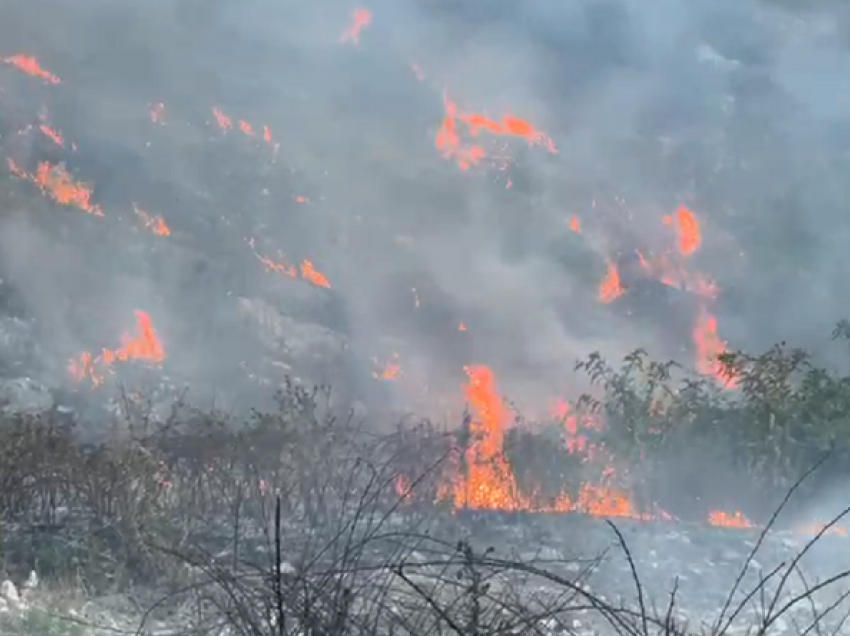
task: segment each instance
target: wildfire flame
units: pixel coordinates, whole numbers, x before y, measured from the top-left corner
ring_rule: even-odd
[[[716,318],[703,307],[698,317],[693,334],[697,357],[696,366],[699,373],[713,376],[728,388],[733,388],[738,385],[736,380],[727,376],[724,372],[723,364],[719,361],[718,356],[726,352],[726,345],[718,335]]]
[[[227,132],[236,128],[245,136],[253,138],[257,136],[254,126],[250,123],[244,120],[237,120],[234,126],[234,119],[229,116],[217,107],[213,107],[212,112],[215,123],[221,131]],[[262,137],[263,141],[272,146],[276,153],[278,146],[274,143],[271,130],[268,125],[262,125]]]
[[[461,169],[466,170],[478,164],[488,156],[485,147],[464,140],[463,131],[467,137],[478,138],[483,131],[492,135],[522,138],[532,145],[543,145],[552,153],[558,152],[552,140],[526,120],[507,114],[499,120],[494,120],[483,114],[477,113],[468,113],[461,111],[455,103],[449,99],[447,92],[444,92],[443,100],[445,113],[441,125],[436,134],[435,143],[436,148],[445,158],[454,160]],[[461,125],[465,125],[465,130],[461,130]]]
[[[599,287],[598,292],[599,300],[604,303],[608,303],[612,302],[623,294],[624,290],[621,284],[619,272],[616,266],[613,262],[609,262],[607,267],[606,274]]]
[[[367,9],[361,7],[355,9],[351,15],[351,24],[344,32],[340,38],[340,42],[344,44],[347,43],[354,45],[360,44],[360,36],[363,30],[371,24],[372,20],[372,13]]]
[[[651,514],[637,510],[626,492],[607,485],[614,469],[606,467],[600,484],[582,483],[575,494],[563,492],[544,502],[536,492],[523,492],[507,458],[503,442],[512,416],[498,394],[495,375],[488,366],[476,365],[465,367],[468,380],[464,392],[471,411],[470,430],[473,439],[465,450],[461,467],[447,475],[439,496],[457,508],[567,512],[645,519],[669,516],[659,510]],[[673,214],[662,217],[663,223],[675,231],[675,245],[661,254],[638,254],[644,273],[671,287],[681,289],[700,297],[700,312],[692,331],[697,371],[717,377],[728,387],[735,387],[735,381],[723,377],[717,357],[726,351],[726,344],[718,334],[717,318],[710,312],[710,301],[721,293],[717,284],[705,275],[692,269],[691,258],[702,248],[703,238],[699,217],[689,208],[681,204]],[[496,119],[482,113],[464,111],[443,92],[443,117],[434,139],[437,151],[464,171],[486,162],[503,170],[508,164],[505,154],[512,139],[545,148],[551,154],[559,152],[552,139],[528,121],[508,113]],[[79,381],[89,380],[95,386],[102,384],[116,363],[137,360],[156,365],[165,360],[165,351],[147,312],[137,311],[135,335],[122,334],[120,347],[102,350],[97,356],[87,350],[68,362],[69,373]],[[60,205],[73,206],[95,216],[104,216],[101,207],[92,202],[93,187],[74,180],[63,163],[40,162],[34,173],[29,173],[9,158],[7,162],[11,174],[35,184],[43,194]],[[604,427],[602,419],[574,413],[563,399],[554,406],[553,414],[563,420],[566,451],[594,460],[597,450],[587,432]],[[318,287],[331,288],[328,278],[306,257],[297,265],[258,254],[253,239],[247,243],[267,271],[305,280]],[[271,128],[228,115],[218,107],[212,107],[213,124],[224,133],[233,133],[272,145],[276,156],[279,145],[273,141]],[[51,85],[62,83],[59,77],[44,69],[35,57],[21,54],[0,58],[0,62]],[[616,263],[610,260],[598,289],[599,301],[609,304],[626,293]],[[339,38],[342,44],[359,45],[362,32],[372,24],[372,12],[359,6],[351,13],[351,23]],[[740,512],[710,511],[708,523],[719,526],[747,528],[756,527]],[[134,203],[133,210],[146,229],[161,237],[172,233],[163,216],[149,214]],[[399,355],[395,353],[383,363],[373,359],[375,379],[394,380],[402,375]],[[58,147],[69,147],[63,133],[50,125],[45,110],[36,129]],[[165,103],[159,102],[148,104],[151,123],[165,125]],[[402,474],[396,483],[399,494],[409,499],[410,479]],[[582,231],[580,219],[573,214],[568,221],[569,230],[579,235]],[[409,65],[418,82],[427,79],[417,63]],[[293,196],[296,203],[312,203],[305,195]],[[415,307],[421,306],[417,289],[412,289]],[[467,325],[460,321],[456,330],[466,333]],[[35,133],[36,124],[19,133]],[[508,178],[505,188],[511,189],[514,183]],[[615,198],[624,208],[626,201]]]
[[[157,364],[162,363],[165,359],[165,351],[148,313],[137,309],[135,313],[137,321],[135,335],[121,334],[121,345],[115,349],[103,349],[100,355],[96,356],[87,351],[69,361],[68,370],[71,376],[78,381],[90,380],[94,386],[100,386],[105,380],[107,374],[115,362],[123,362],[134,360]]]
[[[170,236],[171,231],[162,215],[150,215],[134,203],[133,204],[134,213],[142,220],[144,227],[159,236]]]
[[[310,259],[303,259],[299,268],[279,260],[275,260],[262,255],[256,251],[254,239],[250,239],[248,243],[255,256],[263,265],[267,271],[281,274],[290,278],[301,278],[317,286],[331,289],[330,283],[326,276],[317,270]]]
[[[702,239],[699,223],[695,215],[686,207],[682,204],[677,211],[675,217],[670,216],[664,217],[664,222],[671,225],[676,223],[678,234],[678,247],[681,254],[685,256],[689,256],[695,253],[701,245]]]
[[[716,510],[710,512],[708,522],[711,525],[720,527],[739,528],[746,529],[758,527],[747,519],[741,510],[731,513]]]
[[[42,68],[39,62],[35,57],[19,54],[10,57],[0,58],[3,63],[10,65],[31,76],[41,79],[50,84],[58,84],[62,81],[56,76]]]
[[[74,181],[62,162],[54,165],[48,162],[40,162],[35,174],[30,174],[21,169],[12,159],[7,159],[7,163],[11,172],[20,178],[28,180],[37,185],[44,195],[61,205],[75,207],[95,216],[104,216],[100,206],[92,203],[93,190],[86,184]]]
[[[372,374],[375,379],[388,380],[395,380],[401,375],[400,357],[398,353],[393,353],[389,360],[383,363],[381,363],[376,357],[372,360],[374,367]]]

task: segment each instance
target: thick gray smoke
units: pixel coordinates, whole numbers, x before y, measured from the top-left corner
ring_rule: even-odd
[[[31,55],[63,81],[50,86],[8,64],[0,65],[0,151],[29,172],[41,161],[64,162],[75,178],[92,183],[105,218],[40,203],[32,183],[7,181],[0,221],[0,255],[6,292],[41,330],[44,367],[58,377],[75,351],[115,345],[137,308],[149,311],[166,344],[169,364],[180,376],[226,387],[259,357],[239,317],[245,299],[261,299],[281,313],[344,333],[355,359],[331,379],[363,392],[374,391],[369,358],[398,354],[402,372],[427,382],[433,391],[458,391],[464,363],[491,364],[509,395],[530,400],[570,389],[573,361],[596,349],[616,357],[638,346],[692,363],[691,330],[701,302],[695,296],[628,274],[635,250],[652,251],[671,245],[671,231],[661,220],[685,202],[701,221],[703,242],[688,266],[716,280],[722,293],[710,306],[731,348],[761,348],[783,337],[805,345],[823,339],[834,320],[850,314],[842,277],[848,262],[847,166],[850,147],[850,14],[837,3],[801,10],[796,3],[730,0],[697,3],[669,0],[395,1],[184,0],[59,2],[3,0],[0,4],[0,57]],[[472,141],[507,158],[507,167],[485,162],[466,171],[437,151],[434,138],[445,114],[444,94],[463,111],[522,117],[553,139],[558,155],[520,139],[482,135]],[[330,291],[266,272],[246,242],[250,238],[258,253],[296,263],[307,257],[332,282]],[[627,292],[611,304],[599,303],[596,290],[610,262],[620,263]],[[167,219],[172,235],[161,238],[142,228],[132,204]],[[356,44],[339,42],[359,5],[373,15]],[[24,128],[38,125],[40,111],[66,137],[65,149]],[[214,122],[213,107],[232,118],[235,128],[223,133]],[[150,110],[164,105],[162,124],[151,121]],[[239,119],[252,124],[254,138],[239,132]],[[580,235],[569,229],[573,215],[582,223]],[[277,148],[261,138],[267,125]]]

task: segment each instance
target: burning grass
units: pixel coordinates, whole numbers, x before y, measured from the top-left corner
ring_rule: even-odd
[[[456,542],[460,510],[565,513],[676,524],[680,520],[763,533],[784,521],[772,513],[778,506],[792,517],[795,505],[848,472],[845,428],[850,405],[849,381],[817,367],[805,353],[777,347],[759,356],[724,356],[724,372],[737,377],[736,391],[678,375],[676,365],[655,363],[638,351],[615,370],[595,355],[579,365],[600,389],[601,398],[559,404],[548,423],[519,422],[501,397],[491,369],[468,367],[468,414],[460,427],[447,433],[426,422],[379,431],[365,423],[333,415],[326,393],[289,385],[278,396],[278,410],[241,421],[176,403],[169,421],[155,421],[141,399],[125,397],[123,419],[104,431],[98,443],[81,443],[75,423],[58,414],[5,420],[0,430],[0,518],[7,570],[25,573],[37,562],[41,576],[84,580],[90,590],[166,581],[184,591],[181,598],[206,607],[199,629],[214,629],[208,621],[237,621],[241,633],[432,633],[481,634],[574,631],[573,622],[588,612],[614,630],[633,634],[690,632],[669,613],[649,611],[641,595],[616,606],[589,593],[581,583],[593,566],[537,564],[479,551],[474,540]],[[759,584],[776,597],[762,618],[765,634],[788,605],[786,576],[778,570]],[[719,615],[713,633],[727,633],[754,597],[734,595]],[[809,535],[844,534],[842,516],[812,525]],[[715,461],[724,465],[725,481],[713,473],[696,476]],[[797,484],[796,478],[814,464],[819,469]],[[628,554],[628,546],[615,527],[613,536]],[[839,341],[848,329],[842,323],[833,336]],[[631,565],[640,591],[639,563]],[[822,448],[833,449],[826,462]]]

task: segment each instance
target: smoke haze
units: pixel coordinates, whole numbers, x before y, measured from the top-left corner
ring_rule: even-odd
[[[260,298],[286,315],[344,334],[356,361],[316,378],[373,390],[372,359],[396,359],[410,386],[387,389],[401,406],[414,406],[413,385],[435,394],[457,392],[465,363],[492,365],[506,394],[530,402],[572,390],[574,361],[597,349],[614,358],[638,346],[694,365],[694,324],[708,310],[729,348],[760,349],[782,338],[805,346],[822,341],[836,319],[850,314],[844,284],[850,238],[847,171],[850,156],[850,12],[836,3],[801,10],[792,3],[732,0],[698,4],[669,0],[500,1],[444,0],[294,3],[283,0],[89,1],[0,1],[0,152],[28,174],[41,162],[63,163],[75,180],[91,184],[104,217],[50,204],[27,179],[16,178],[0,212],[0,268],[22,311],[40,326],[45,374],[64,378],[65,361],[79,352],[114,345],[139,308],[149,313],[165,344],[169,366],[179,377],[225,387],[250,368],[255,349],[240,317],[240,298]],[[660,254],[676,245],[674,228],[663,220],[684,204],[699,220],[701,242],[686,268],[717,283],[716,298],[706,299],[642,272],[635,252]],[[521,118],[541,135],[495,134],[462,118],[470,113]],[[264,269],[262,257],[297,265],[307,259],[329,280],[330,289]],[[31,56],[62,81],[52,85],[7,62],[15,55]],[[600,287],[610,266],[619,267],[622,291],[612,302],[600,302]],[[437,147],[447,117],[463,138],[453,154]],[[160,237],[146,227],[138,210],[163,217],[172,233]],[[33,130],[45,123],[63,134],[63,146]],[[464,166],[462,152],[470,146],[483,149],[484,159]],[[349,36],[358,10],[368,10],[370,19]]]

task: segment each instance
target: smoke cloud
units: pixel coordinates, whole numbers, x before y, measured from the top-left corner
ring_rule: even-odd
[[[166,344],[170,368],[177,376],[223,388],[248,372],[258,352],[240,317],[240,298],[261,298],[282,313],[344,334],[356,360],[329,379],[414,407],[413,384],[433,395],[458,391],[464,364],[491,364],[507,394],[530,403],[572,390],[574,361],[597,349],[614,359],[636,347],[694,365],[694,324],[709,309],[730,349],[760,349],[781,338],[807,345],[823,341],[835,319],[850,314],[843,276],[850,263],[847,170],[850,155],[850,11],[834,3],[802,8],[795,3],[725,0],[699,4],[671,1],[606,0],[506,2],[430,0],[298,3],[276,0],[176,0],[155,2],[31,0],[3,5],[0,37],[0,152],[28,175],[42,162],[63,163],[75,180],[90,184],[103,217],[49,203],[27,179],[8,177],[0,219],[0,262],[6,291],[39,327],[44,374],[65,382],[65,361],[80,351],[112,346],[132,325],[134,309],[147,310]],[[637,257],[673,249],[676,229],[663,221],[684,204],[698,219],[702,242],[686,268],[716,282],[717,297],[708,300],[642,269]],[[306,259],[327,278],[331,289],[266,270],[261,257],[299,266]],[[437,146],[448,116],[466,148],[481,148],[485,156],[471,166]],[[540,136],[502,134],[462,119],[473,112],[500,123],[506,114],[527,122]],[[371,360],[394,357],[409,382],[404,389],[373,382]],[[54,84],[33,77],[8,60],[17,55],[31,56],[62,82]],[[599,289],[611,265],[618,268],[623,292],[610,303],[600,302]],[[170,236],[152,233],[138,211],[164,217]],[[43,123],[62,133],[63,146],[37,131]]]

